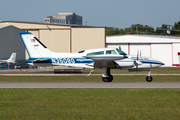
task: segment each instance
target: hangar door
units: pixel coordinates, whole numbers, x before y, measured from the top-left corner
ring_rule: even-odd
[[[54,52],[68,52],[69,54],[70,50],[70,29],[64,29],[66,30],[60,29],[62,30],[50,30],[52,31],[46,30],[42,30],[38,31],[41,32],[38,34],[40,34],[39,38],[41,42],[42,41],[48,49]]]
[[[172,47],[173,45],[173,52],[172,50],[173,54],[173,64],[180,64],[178,54],[179,51],[180,53],[180,43],[173,43]]]
[[[146,56],[150,57],[151,55],[150,48],[150,44],[139,44],[141,43],[137,44],[133,44],[131,43],[129,47],[131,48],[129,49],[130,53],[129,51],[130,55],[137,55],[138,49],[139,51],[139,55],[141,50],[141,56]]]
[[[154,58],[163,62],[164,64],[165,62],[165,66],[172,66],[172,44],[151,44],[152,54],[152,58]]]
[[[105,46],[105,28],[73,28],[71,32],[72,32],[72,52],[77,52],[81,50],[89,49],[98,48],[104,48]]]

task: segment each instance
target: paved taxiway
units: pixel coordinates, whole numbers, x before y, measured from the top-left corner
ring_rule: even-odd
[[[180,88],[180,82],[146,82],[113,82],[109,83],[99,82],[1,82],[0,84],[0,88]]]
[[[180,82],[141,82],[113,82],[109,83],[99,82],[0,82],[0,88],[180,88]],[[36,73],[40,72],[47,73],[45,72],[52,73],[53,73],[52,69],[45,69],[39,70],[39,69],[35,71],[30,69],[31,70],[27,70],[24,72],[34,72],[37,74],[0,74],[0,76],[73,76],[79,75],[86,76],[90,73],[72,74],[38,74]],[[180,76],[180,74],[150,74],[154,76],[158,75],[162,75],[164,76],[168,75],[172,76],[177,75],[175,76]],[[4,71],[5,70],[1,71],[0,72],[21,72],[18,70],[8,70]],[[115,75],[148,75],[146,74],[112,74]],[[94,75],[102,75],[100,74],[91,74]]]

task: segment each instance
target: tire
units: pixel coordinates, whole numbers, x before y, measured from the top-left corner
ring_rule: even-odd
[[[112,82],[113,78],[112,74],[111,76],[110,74],[109,77],[102,77],[102,80],[105,82]]]
[[[150,76],[147,76],[146,79],[147,82],[150,82],[154,79]]]

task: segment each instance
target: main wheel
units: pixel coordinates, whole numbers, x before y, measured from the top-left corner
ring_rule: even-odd
[[[102,80],[105,82],[112,82],[113,78],[112,74],[111,76],[110,74],[109,77],[102,77]]]
[[[150,82],[154,79],[150,76],[147,76],[146,79],[147,82]]]

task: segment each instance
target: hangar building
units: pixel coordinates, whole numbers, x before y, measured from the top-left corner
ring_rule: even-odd
[[[24,32],[24,30],[18,28],[11,25],[0,25],[0,58],[9,58],[13,52],[14,52],[18,53],[16,57],[16,59],[22,60],[20,59],[23,59],[24,61],[25,56],[25,52],[23,42],[19,40],[21,39],[19,35],[19,32]]]
[[[4,37],[0,36],[1,47],[2,46],[6,45],[10,47],[7,48],[5,47],[1,48],[5,51],[3,54],[7,54],[8,58],[10,56],[9,54],[13,51],[15,51],[14,44],[15,46],[15,39],[11,39],[14,35],[19,36],[19,32],[23,31],[27,31],[30,32],[36,36],[40,41],[46,45],[48,49],[54,52],[63,52],[72,53],[80,51],[85,49],[100,48],[105,47],[106,36],[105,33],[105,27],[84,26],[80,25],[68,25],[60,24],[44,23],[28,22],[12,21],[0,21],[0,26],[7,26],[11,25],[12,30],[5,30],[5,28],[0,31],[0,35],[4,34],[3,35],[3,36]],[[22,41],[19,37],[18,40],[16,38],[16,43],[18,43],[19,47],[19,48],[17,46],[15,47],[19,49],[23,49],[22,51],[25,51],[24,45],[22,48]],[[25,59],[28,59],[29,57],[26,51],[25,55]],[[18,56],[24,53],[17,52]],[[17,29],[16,32],[12,29]],[[2,53],[1,55],[0,53],[0,59],[1,57]],[[4,40],[5,41],[7,42],[5,44]]]
[[[121,49],[128,54],[137,55],[137,51],[140,50],[141,50],[141,55],[151,57],[161,61],[164,62],[166,67],[174,66],[178,66],[179,64],[178,52],[180,52],[180,37],[164,36],[143,35],[142,35],[122,35],[118,36],[107,36],[106,39],[106,43],[107,47],[117,47],[121,46]]]

